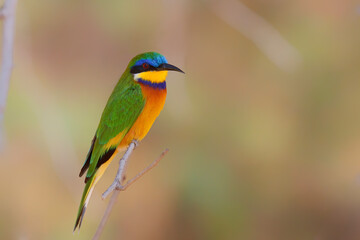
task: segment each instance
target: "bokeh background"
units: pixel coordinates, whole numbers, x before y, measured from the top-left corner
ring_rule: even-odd
[[[335,240],[360,239],[360,19],[360,6],[357,1],[263,0],[197,0],[71,1],[21,0],[17,4],[14,66],[5,115],[5,141],[0,152],[0,239],[89,239],[93,236],[109,200],[101,201],[101,194],[114,179],[119,160],[114,161],[94,191],[80,232],[72,233],[77,210],[84,185],[78,175],[107,99],[130,59],[140,52],[156,51],[165,55],[169,62],[183,69],[187,75],[170,73],[168,77],[168,96],[165,108],[149,133],[131,158],[128,176],[132,176],[149,164],[167,147],[170,151],[158,166],[129,189],[120,194],[101,239],[233,239],[266,240],[292,239]]]

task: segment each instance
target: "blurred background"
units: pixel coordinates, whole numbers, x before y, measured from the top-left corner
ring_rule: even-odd
[[[118,156],[95,189],[80,232],[72,233],[76,215],[84,184],[78,176],[108,97],[131,58],[141,52],[156,51],[165,55],[169,62],[184,70],[186,75],[168,73],[168,102],[148,135],[131,157],[128,176],[133,176],[155,159],[167,147],[170,151],[157,167],[126,191],[121,192],[101,239],[225,239],[276,240],[282,239],[343,240],[360,238],[360,22],[360,6],[358,1],[262,0],[197,0],[71,1],[21,0],[17,4],[13,71],[5,115],[6,142],[1,146],[0,161],[0,239],[89,239],[93,236],[109,200],[101,201],[101,195],[113,180],[118,166]]]

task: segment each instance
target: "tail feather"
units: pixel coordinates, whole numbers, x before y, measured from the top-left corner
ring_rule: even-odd
[[[73,232],[74,231],[75,231],[77,227],[80,229],[83,218],[88,204],[90,198],[95,185],[94,183],[95,177],[94,175],[91,179],[88,179],[91,181],[87,181],[83,194],[80,204],[76,220],[74,228]]]
[[[86,210],[86,206],[84,205],[81,210],[80,216],[77,217],[74,229],[72,230],[75,231],[77,227],[80,229],[83,218]]]
[[[108,161],[101,165],[93,176],[86,178],[86,183],[82,197],[79,208],[74,228],[73,232],[74,231],[78,228],[80,229],[83,218],[94,187],[96,184],[100,179],[104,173],[110,163],[115,156],[117,154],[113,154]]]

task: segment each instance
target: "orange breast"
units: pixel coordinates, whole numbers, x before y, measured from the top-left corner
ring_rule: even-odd
[[[133,139],[140,141],[146,136],[154,122],[162,110],[165,103],[166,95],[166,89],[158,89],[141,84],[140,83],[145,100],[145,104],[144,108],[142,112],[137,119],[132,127],[120,143],[119,147],[122,148],[130,144]]]

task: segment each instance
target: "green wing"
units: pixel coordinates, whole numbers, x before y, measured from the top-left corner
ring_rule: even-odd
[[[99,144],[103,145],[116,136],[121,132],[125,130],[129,130],[143,109],[145,104],[145,100],[142,94],[141,87],[138,85],[133,85],[128,87],[121,92],[114,92],[111,96],[105,108],[100,121],[96,134],[97,139]]]
[[[86,179],[91,178],[99,167],[110,158],[118,145],[106,146],[110,140],[117,136],[118,134],[123,132],[124,137],[136,120],[144,108],[145,102],[139,85],[135,83],[131,84],[131,83],[126,84],[120,80],[109,99],[103,113],[91,147],[86,161],[80,173],[81,176],[88,168]]]

